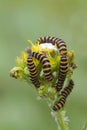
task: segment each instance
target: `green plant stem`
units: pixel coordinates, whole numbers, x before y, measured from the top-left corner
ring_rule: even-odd
[[[63,109],[56,111],[56,112],[52,110],[52,108],[54,100],[49,94],[47,97],[44,97],[51,111],[51,114],[54,118],[58,128],[58,130],[69,130],[68,127],[68,121],[69,121],[67,116],[66,115],[66,111]],[[29,83],[29,81],[27,80],[28,85]],[[47,86],[46,87],[47,89]]]
[[[68,127],[68,121],[66,116],[65,115],[65,111],[63,109],[62,111],[54,112],[52,111],[51,113],[54,118],[56,123],[57,123],[58,130],[69,130]]]
[[[65,116],[64,118],[61,111],[60,111],[56,114],[58,115],[57,119],[58,117],[57,121],[58,119],[58,129],[61,130],[68,130],[68,122],[67,122],[64,120]]]
[[[50,98],[45,99],[47,100],[48,106],[49,106],[51,110],[51,114],[55,120],[56,124],[57,124],[58,130],[69,130],[68,124],[69,120],[67,116],[66,115],[66,111],[63,109],[56,111],[56,112],[52,110],[52,108],[53,100]]]

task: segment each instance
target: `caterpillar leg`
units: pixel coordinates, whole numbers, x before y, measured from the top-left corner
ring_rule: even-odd
[[[43,67],[43,71],[45,76],[45,78],[47,81],[51,81],[53,78],[51,70],[51,66],[49,61],[47,57],[43,54],[40,54],[36,52],[33,52],[32,55],[34,57],[40,61]]]
[[[36,88],[39,88],[40,86],[40,85],[37,75],[37,73],[38,75],[37,70],[33,61],[32,57],[32,53],[30,49],[27,49],[28,56],[27,60],[27,64],[30,74],[30,79]]]
[[[71,92],[73,88],[74,84],[73,80],[71,79],[68,86],[64,88],[65,89],[61,92],[61,96],[62,96],[59,101],[55,103],[52,109],[55,111],[60,110],[64,105],[68,96]]]

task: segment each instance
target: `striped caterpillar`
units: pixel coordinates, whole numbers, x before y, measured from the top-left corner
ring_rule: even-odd
[[[59,51],[61,59],[60,60],[60,68],[58,76],[58,80],[56,84],[56,90],[59,91],[62,89],[64,83],[64,79],[65,80],[68,69],[67,54],[67,49],[66,45],[64,41],[58,38],[47,36],[49,37],[41,37],[36,41],[40,43],[38,44],[49,43],[53,43],[51,44],[56,45]]]
[[[43,67],[43,71],[45,76],[45,78],[47,81],[51,81],[53,77],[52,76],[51,70],[51,66],[49,61],[47,57],[43,54],[40,54],[36,52],[34,52],[33,51],[32,56],[40,61]]]
[[[55,111],[56,111],[62,108],[64,105],[68,96],[71,92],[73,88],[74,84],[73,80],[70,80],[69,85],[66,87],[64,89],[61,93],[61,97],[59,101],[54,104],[53,109]]]
[[[33,61],[32,57],[32,53],[30,49],[27,49],[28,56],[27,60],[27,64],[30,74],[30,79],[37,89],[38,88],[40,87],[40,85],[37,75],[38,75],[37,70]]]

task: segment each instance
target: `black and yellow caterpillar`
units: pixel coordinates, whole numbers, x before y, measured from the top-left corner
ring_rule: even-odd
[[[61,57],[60,64],[60,66],[58,78],[58,82],[56,84],[56,90],[59,91],[61,90],[65,80],[68,67],[68,64],[66,59],[66,55],[59,56]]]
[[[61,93],[61,97],[59,101],[55,103],[52,109],[55,111],[56,111],[62,108],[64,105],[68,96],[71,92],[73,88],[74,84],[73,80],[70,80],[69,85],[66,87],[64,89]]]
[[[43,70],[45,78],[47,81],[51,81],[53,78],[51,71],[51,66],[49,61],[47,57],[43,54],[41,54],[37,52],[32,52],[32,57],[33,57],[39,60],[41,63],[43,67]]]
[[[27,60],[27,64],[30,74],[30,79],[37,89],[38,88],[40,87],[40,83],[37,76],[38,76],[38,73],[32,58],[32,53],[30,49],[27,49],[28,56]]]
[[[40,37],[37,41],[40,43],[38,44],[47,43],[52,43],[54,46],[56,44],[58,49],[60,53],[60,55],[64,54],[65,56],[67,53],[67,48],[65,42],[61,39],[49,36],[45,37]]]
[[[58,77],[58,82],[57,80],[55,87],[56,85],[56,90],[62,94],[60,94],[61,98],[60,97],[59,101],[55,102],[52,108],[55,111],[60,110],[64,105],[68,96],[71,92],[73,88],[74,84],[73,80],[71,79],[69,82],[68,86],[66,87],[61,91],[62,88],[64,84],[65,79],[67,74],[68,68],[67,52],[67,48],[65,42],[58,38],[52,37],[48,36],[50,37],[42,37],[37,40],[38,43],[39,41],[39,44],[51,43],[52,45],[56,45],[58,49],[60,57],[60,65]],[[50,61],[48,60],[47,56],[46,56],[43,54],[41,54],[37,52],[33,52],[29,49],[28,48],[27,53],[28,53],[27,64],[30,74],[30,79],[37,89],[38,88],[40,87],[40,83],[39,81],[37,69],[33,61],[33,58],[37,59],[42,64],[43,70],[44,75],[46,80],[49,81],[51,81],[53,78],[52,74],[51,69]]]
[[[49,36],[47,37],[41,37],[36,41],[40,43],[38,44],[47,43],[53,43],[51,44],[56,45],[59,51],[61,59],[60,60],[60,68],[58,76],[58,82],[56,84],[56,90],[59,91],[62,89],[66,76],[68,69],[67,53],[67,48],[65,42],[61,39]]]

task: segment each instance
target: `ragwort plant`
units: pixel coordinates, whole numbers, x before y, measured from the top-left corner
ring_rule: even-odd
[[[22,51],[21,56],[16,58],[16,65],[15,67],[11,69],[10,73],[11,77],[21,80],[25,81],[30,85],[34,84],[33,85],[38,93],[39,97],[46,100],[47,103],[51,111],[51,115],[54,117],[55,121],[57,124],[58,130],[67,130],[69,129],[68,122],[69,124],[69,120],[67,116],[66,117],[66,112],[64,108],[67,98],[71,92],[73,88],[74,84],[74,82],[72,79],[73,72],[77,66],[76,65],[74,59],[74,52],[73,50],[69,51],[67,51],[67,47],[65,43],[65,42],[58,38],[52,37],[48,36],[50,37],[42,37],[37,40],[35,44],[30,40],[28,40],[29,44],[31,44],[31,48],[28,48],[24,51]],[[85,130],[86,130],[87,127],[86,126],[82,129]]]

